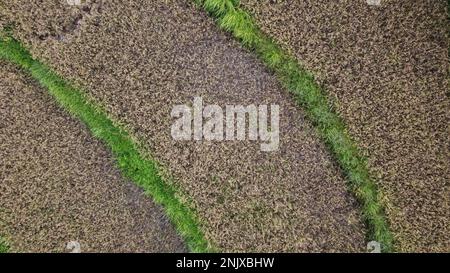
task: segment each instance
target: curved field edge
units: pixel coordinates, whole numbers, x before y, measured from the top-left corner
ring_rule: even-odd
[[[29,52],[17,41],[8,35],[1,35],[0,40],[0,57],[18,66],[27,72],[45,88],[65,110],[85,123],[93,135],[105,143],[111,150],[116,160],[116,163],[122,174],[144,189],[146,193],[158,204],[162,205],[166,214],[186,244],[191,252],[210,252],[217,251],[205,238],[200,228],[200,224],[193,210],[177,198],[179,192],[175,187],[166,183],[160,176],[157,163],[144,157],[139,151],[139,143],[135,143],[127,132],[111,120],[99,106],[87,100],[83,92],[76,89],[46,66],[38,61],[33,59]]]
[[[367,159],[361,155],[356,145],[348,134],[344,124],[339,116],[334,112],[332,103],[328,101],[324,91],[315,81],[313,75],[307,71],[292,57],[273,41],[269,38],[258,28],[249,14],[240,8],[238,0],[193,0],[197,5],[205,10],[216,19],[218,25],[223,29],[229,32],[240,41],[243,46],[255,52],[265,65],[275,73],[284,87],[293,94],[298,104],[305,109],[309,118],[317,129],[321,137],[332,152],[335,158],[346,175],[348,187],[361,204],[363,214],[368,230],[367,236],[369,240],[374,240],[380,243],[384,252],[393,252],[393,238],[388,225],[376,183],[370,176],[367,165]]]

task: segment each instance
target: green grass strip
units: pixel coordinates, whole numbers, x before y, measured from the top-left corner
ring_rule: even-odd
[[[339,116],[333,111],[333,107],[326,97],[325,93],[315,81],[313,76],[298,64],[299,63],[272,40],[262,33],[248,13],[239,8],[239,0],[193,0],[196,4],[206,10],[210,15],[214,17],[221,28],[231,33],[247,48],[256,52],[265,65],[274,71],[284,86],[295,96],[296,100],[306,111],[309,118],[318,130],[320,135],[331,150],[347,177],[347,182],[351,191],[355,194],[361,204],[363,213],[368,229],[367,237],[380,243],[384,252],[392,252],[392,237],[378,193],[377,186],[371,178],[367,166],[367,160],[360,155],[357,147],[347,133],[344,124]]]
[[[172,186],[164,182],[158,173],[157,165],[154,161],[146,159],[139,153],[138,148],[126,131],[112,121],[100,107],[87,100],[84,93],[74,88],[67,82],[50,70],[47,66],[32,58],[29,52],[17,41],[8,36],[0,39],[0,57],[17,65],[29,73],[56,99],[59,104],[71,114],[82,120],[91,131],[93,135],[105,143],[112,151],[118,166],[124,176],[130,179],[145,190],[157,203],[163,206],[167,215],[185,241],[189,249],[193,252],[209,252],[213,250],[201,231],[199,223],[193,211],[176,197],[177,190]]]
[[[9,251],[9,247],[6,241],[1,237],[0,238],[0,254],[3,253],[8,253]]]

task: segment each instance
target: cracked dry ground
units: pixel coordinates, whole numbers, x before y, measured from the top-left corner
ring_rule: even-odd
[[[81,87],[96,101],[104,106],[110,116],[126,126],[133,136],[142,141],[146,148],[167,172],[168,180],[183,189],[183,199],[189,199],[197,212],[207,239],[220,249],[226,251],[363,251],[365,247],[365,230],[357,204],[347,190],[343,175],[301,110],[294,103],[294,99],[283,89],[272,74],[250,53],[240,47],[239,43],[217,28],[212,19],[192,5],[191,1],[89,1],[82,7],[69,7],[56,1],[19,1],[4,3],[4,22],[14,23],[14,35],[30,49],[34,57],[47,64],[58,73]],[[247,141],[235,142],[213,142],[175,141],[171,138],[170,130],[173,120],[169,115],[174,105],[190,103],[195,96],[201,96],[206,104],[237,104],[244,105],[280,104],[280,149],[276,152],[261,152],[259,143]],[[15,204],[25,211],[34,209],[23,204]],[[42,233],[50,233],[46,226],[42,226]],[[77,210],[70,211],[74,218]],[[83,197],[89,200],[89,192]]]
[[[316,75],[336,104],[337,110],[348,126],[349,131],[368,158],[370,167],[384,196],[388,219],[395,236],[396,249],[400,251],[417,252],[450,252],[450,145],[449,140],[450,108],[448,88],[449,70],[447,0],[403,0],[393,1],[383,0],[381,6],[369,6],[363,1],[329,1],[325,0],[303,1],[269,1],[241,0],[241,7],[255,17],[257,25],[266,33],[277,41]]]

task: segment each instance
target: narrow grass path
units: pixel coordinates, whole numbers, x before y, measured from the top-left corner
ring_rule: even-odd
[[[249,14],[238,7],[239,1],[235,0],[194,0],[194,2],[204,9],[217,20],[218,25],[223,29],[231,33],[247,48],[256,52],[265,65],[275,72],[283,85],[295,96],[296,100],[306,111],[310,119],[317,128],[320,135],[333,153],[340,166],[346,174],[350,191],[354,193],[361,204],[364,217],[368,227],[368,239],[381,243],[383,252],[392,252],[392,235],[385,217],[384,209],[381,203],[376,184],[369,175],[366,158],[362,157],[356,145],[347,133],[346,128],[341,119],[334,111],[332,105],[327,99],[323,90],[315,81],[313,76],[298,64],[296,60],[260,31]]]
[[[179,233],[185,241],[189,249],[194,252],[208,252],[213,250],[200,229],[194,212],[177,198],[177,189],[165,183],[159,175],[156,162],[146,158],[137,150],[137,145],[125,131],[111,120],[101,108],[86,99],[83,92],[74,88],[44,65],[38,61],[33,59],[29,53],[15,39],[2,37],[0,41],[0,57],[17,65],[30,74],[55,98],[60,105],[70,113],[83,121],[95,136],[104,142],[112,151],[117,160],[117,164],[124,176],[130,179],[145,190],[156,202],[164,207],[166,214],[172,222]],[[7,250],[6,246],[0,243],[0,251]]]

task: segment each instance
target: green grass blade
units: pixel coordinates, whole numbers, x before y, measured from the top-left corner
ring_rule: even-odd
[[[9,247],[6,241],[1,237],[0,238],[0,254],[3,253],[8,253],[9,251]]]

